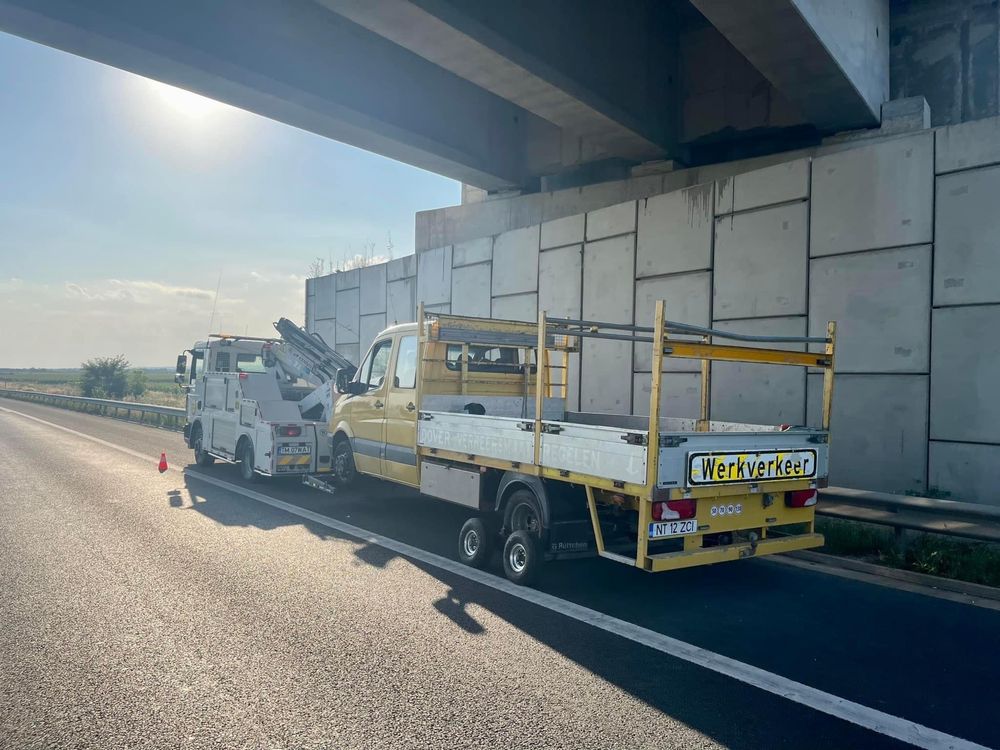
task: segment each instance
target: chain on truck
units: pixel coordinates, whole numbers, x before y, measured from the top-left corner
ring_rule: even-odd
[[[358,368],[342,366],[336,374],[336,396],[318,451],[329,455],[310,471],[326,471],[335,485],[349,485],[359,473],[391,481],[468,508],[471,516],[459,533],[458,556],[466,564],[484,568],[498,549],[506,576],[517,583],[531,583],[546,560],[596,555],[652,573],[816,547],[824,543],[813,522],[818,488],[827,485],[836,324],[829,322],[825,336],[755,336],[668,321],[659,300],[651,326],[540,316],[536,323],[426,313],[421,303],[416,322],[390,327],[377,336]],[[824,375],[820,426],[742,424],[709,419],[712,365],[716,361],[818,368]],[[602,341],[626,342],[652,349],[648,416],[568,411],[571,366],[583,347]],[[662,417],[664,360],[668,357],[701,360],[701,398],[698,418]]]

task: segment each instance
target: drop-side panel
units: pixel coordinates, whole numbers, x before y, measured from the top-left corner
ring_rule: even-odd
[[[636,443],[641,438],[643,443],[647,432],[633,431],[624,431],[618,428],[557,422],[543,422],[543,429],[554,430],[559,432],[543,432],[541,439],[541,462],[544,467],[598,477],[609,480],[639,484],[644,484],[646,480],[647,447]]]
[[[483,457],[529,465],[534,464],[534,435],[531,422],[520,419],[440,412],[430,412],[422,411],[418,421],[417,442],[420,447],[454,452],[470,456]]]

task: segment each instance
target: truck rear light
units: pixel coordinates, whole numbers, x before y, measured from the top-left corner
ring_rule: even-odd
[[[295,425],[276,426],[276,435],[283,437],[297,437],[301,435],[301,426]]]
[[[655,521],[686,519],[695,517],[696,511],[696,501],[692,499],[680,499],[663,502],[654,502],[652,508],[652,516]]]
[[[815,489],[802,490],[787,492],[785,494],[785,500],[788,507],[798,508],[814,506],[817,501],[817,493]]]

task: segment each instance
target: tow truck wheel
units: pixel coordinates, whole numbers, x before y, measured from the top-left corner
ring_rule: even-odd
[[[254,451],[252,443],[248,440],[244,440],[239,454],[240,464],[240,473],[243,479],[249,482],[257,482],[258,476],[254,470]]]
[[[508,538],[504,546],[503,555],[503,566],[506,577],[511,581],[520,585],[529,585],[536,579],[542,560],[535,537],[527,531],[520,530],[512,533]]]
[[[341,486],[346,486],[351,484],[355,478],[356,473],[352,449],[350,443],[345,437],[341,436],[335,442],[333,447],[332,464],[332,472],[335,483]]]
[[[489,562],[493,547],[494,538],[481,518],[473,517],[466,521],[459,534],[459,558],[462,563],[475,568],[484,568]]]
[[[203,436],[200,426],[196,426],[194,434],[192,438],[192,445],[195,457],[195,461],[198,466],[205,467],[212,465],[216,459],[203,449]]]

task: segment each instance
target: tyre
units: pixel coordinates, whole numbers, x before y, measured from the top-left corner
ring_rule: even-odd
[[[215,461],[215,458],[205,451],[203,445],[203,434],[200,425],[194,427],[191,444],[194,451],[195,461],[198,466],[205,467],[212,465]]]
[[[254,449],[251,440],[244,440],[241,450],[239,452],[240,474],[243,479],[249,482],[256,482],[259,476],[254,470]]]
[[[353,451],[349,441],[346,437],[340,436],[335,440],[332,457],[332,470],[334,482],[339,486],[345,487],[353,483],[357,474],[353,457]]]
[[[475,568],[484,568],[489,562],[492,552],[495,533],[491,534],[487,526],[481,518],[475,517],[466,521],[459,534],[459,558],[462,563]]]
[[[543,535],[543,524],[539,504],[533,492],[528,489],[518,489],[509,497],[505,506],[504,517],[504,527],[508,532],[525,531],[534,536],[540,542]]]
[[[512,533],[505,542],[503,553],[503,566],[506,577],[511,581],[520,585],[530,585],[536,580],[542,560],[535,537],[523,529]]]

